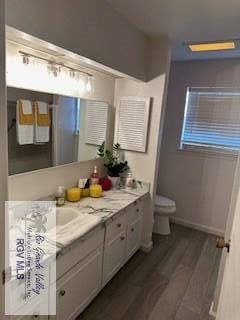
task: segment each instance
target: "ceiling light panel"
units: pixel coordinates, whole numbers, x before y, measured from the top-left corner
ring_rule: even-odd
[[[190,51],[195,52],[214,51],[231,50],[232,50],[236,48],[236,45],[234,41],[226,41],[228,42],[203,43],[189,44],[188,46],[190,50]]]

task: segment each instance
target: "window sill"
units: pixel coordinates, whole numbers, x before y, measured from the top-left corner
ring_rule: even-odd
[[[235,150],[222,149],[220,148],[209,147],[190,145],[185,145],[183,146],[178,148],[177,151],[186,152],[191,152],[196,153],[203,154],[220,157],[225,157],[229,158],[236,159],[238,158],[239,152]]]

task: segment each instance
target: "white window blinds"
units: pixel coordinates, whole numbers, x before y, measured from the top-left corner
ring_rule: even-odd
[[[116,115],[115,136],[115,142],[117,142],[121,145],[121,149],[142,152],[146,152],[149,116],[150,102],[150,98],[130,97],[119,97],[118,100]]]
[[[98,101],[92,101],[88,100],[86,104],[87,111],[86,112],[86,132],[85,143],[88,144],[96,145],[100,145],[105,141],[106,137],[107,126],[108,118],[108,104]]]
[[[186,102],[181,142],[181,147],[188,146],[201,146],[225,149],[240,150],[240,91],[223,88],[188,88]]]

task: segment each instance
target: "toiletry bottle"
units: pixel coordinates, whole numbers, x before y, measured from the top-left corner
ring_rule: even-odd
[[[125,184],[126,188],[131,188],[129,189],[133,188],[133,178],[132,171],[129,171],[126,179],[126,183]]]
[[[59,186],[57,189],[55,197],[56,197],[56,205],[59,206],[63,206],[65,203],[65,188],[63,186]]]
[[[94,168],[93,173],[92,173],[90,178],[91,180],[91,185],[95,184],[99,184],[99,176],[97,168],[97,166],[94,166]]]

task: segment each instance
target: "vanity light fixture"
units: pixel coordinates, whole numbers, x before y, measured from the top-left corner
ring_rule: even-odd
[[[46,68],[48,73],[51,77],[46,77],[46,82],[49,81],[51,82],[53,80],[52,77],[55,78],[59,77],[59,81],[54,83],[57,85],[64,86],[64,83],[71,83],[72,90],[76,90],[77,94],[81,96],[84,94],[91,94],[93,91],[93,84],[94,76],[90,73],[78,69],[71,66],[66,65],[62,62],[58,61],[54,58],[46,58],[42,56],[38,56],[34,54],[22,51],[17,51],[22,57],[22,62],[26,65],[33,61],[37,67],[36,69],[32,68],[31,71],[36,72],[40,70],[44,72],[44,68]],[[41,61],[44,63],[36,63]]]
[[[223,42],[216,42],[200,43],[196,43],[188,44],[188,48],[189,48],[191,52],[201,52],[216,51],[231,50],[236,49],[236,45],[234,41],[227,41]]]
[[[25,54],[23,54],[22,57],[22,63],[25,65],[29,65],[29,55]]]
[[[54,77],[57,77],[61,72],[61,67],[58,65],[54,63],[50,62],[48,62],[47,68],[49,73],[51,74],[52,73]]]
[[[27,53],[23,51],[19,51],[19,54],[23,56],[27,56],[28,58],[30,57],[47,62],[49,66],[50,65],[58,66],[61,70],[61,67],[65,68],[69,70],[75,74],[75,73],[79,73],[93,79],[94,77],[93,75],[87,72],[77,69],[70,67],[61,62],[58,62],[45,58],[29,53]]]

